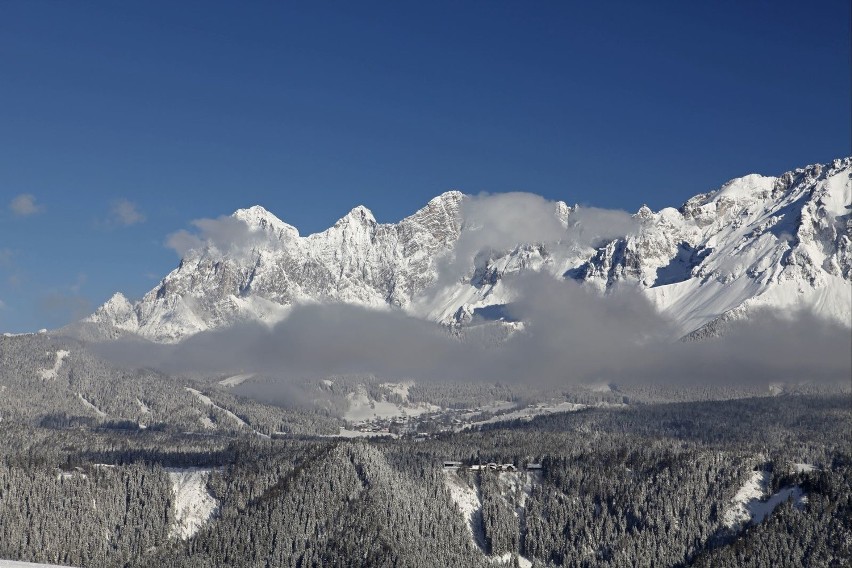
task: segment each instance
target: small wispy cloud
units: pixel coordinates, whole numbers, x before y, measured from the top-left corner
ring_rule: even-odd
[[[12,199],[9,205],[10,210],[16,215],[21,217],[34,215],[43,211],[44,207],[36,202],[36,198],[33,194],[26,193],[18,195]]]
[[[0,310],[4,310],[6,308],[6,304],[1,298],[0,300]]]
[[[17,253],[13,248],[0,248],[0,275],[4,275],[6,284],[10,287],[15,288],[20,287],[24,278],[23,274],[15,261]]]
[[[83,273],[79,273],[74,283],[68,287],[70,291],[75,294],[79,294],[83,286],[87,281],[87,275]]]
[[[137,204],[126,199],[120,199],[112,202],[110,208],[109,215],[107,221],[107,225],[112,226],[122,226],[126,227],[142,223],[146,220],[146,216],[139,208]]]

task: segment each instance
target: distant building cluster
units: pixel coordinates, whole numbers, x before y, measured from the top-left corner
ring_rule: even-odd
[[[500,464],[493,462],[485,464],[466,464],[460,461],[445,460],[443,463],[443,470],[455,470],[464,469],[472,471],[486,471],[509,472],[515,472],[520,470],[514,463],[504,463]],[[531,462],[526,464],[525,469],[529,471],[541,470],[543,466],[539,463],[535,463]]]

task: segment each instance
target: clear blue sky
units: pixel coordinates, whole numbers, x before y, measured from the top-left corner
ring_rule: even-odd
[[[165,237],[199,217],[214,217],[261,203],[305,234],[324,229],[358,203],[368,206],[382,223],[399,220],[451,187],[469,193],[523,190],[570,202],[634,210],[645,203],[658,210],[749,172],[772,174],[850,154],[850,4],[848,0],[699,2],[279,2],[150,2],[3,0],[0,11],[0,331],[24,331],[57,326],[94,308],[117,290],[138,298],[178,263],[174,252],[164,246]]]

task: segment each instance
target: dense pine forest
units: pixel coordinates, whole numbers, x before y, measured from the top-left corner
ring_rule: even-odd
[[[846,566],[852,556],[852,466],[849,398],[845,395],[808,396],[800,395],[727,401],[650,405],[559,414],[485,429],[420,438],[364,440],[301,437],[265,439],[255,435],[198,436],[160,431],[119,431],[0,423],[0,558],[89,566],[486,566],[495,564],[547,566]],[[175,495],[168,471],[205,467],[207,492],[217,501],[216,510],[189,539],[174,537]],[[766,497],[784,488],[797,487],[802,497],[781,502],[762,523],[724,522],[739,490],[756,473],[764,474]],[[498,471],[479,464],[513,464],[518,471]],[[474,503],[467,515],[459,505],[460,492]],[[461,461],[461,468],[445,469],[445,460]]]
[[[288,407],[246,398],[212,378],[167,376],[151,370],[129,371],[103,361],[76,341],[38,336],[0,338],[0,559],[95,567],[512,566],[618,567],[623,566],[848,566],[852,560],[852,403],[848,392],[801,387],[780,392],[654,387],[567,390],[559,395],[578,404],[571,411],[477,423],[480,412],[469,412],[465,427],[445,422],[491,400],[523,405],[520,389],[505,385],[412,385],[406,393],[363,377],[339,377],[312,387],[317,403]],[[340,412],[356,392],[373,401],[446,408],[370,438],[345,437]]]

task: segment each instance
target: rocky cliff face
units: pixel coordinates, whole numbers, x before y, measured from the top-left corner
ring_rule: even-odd
[[[717,191],[691,198],[679,210],[665,209],[656,214],[644,208],[637,214],[643,223],[639,234],[613,242],[600,250],[578,270],[581,278],[605,290],[623,281],[638,283],[662,311],[678,322],[684,335],[723,319],[746,315],[751,308],[762,306],[785,309],[805,305],[822,315],[849,324],[852,319],[850,236],[852,232],[852,184],[850,178],[852,159],[843,159],[828,165],[815,165],[774,177],[752,175],[733,180]]]
[[[450,250],[460,234],[462,194],[458,192],[448,192],[431,200],[424,208],[397,224],[378,224],[369,209],[361,206],[355,208],[326,231],[305,237],[299,236],[298,231],[259,206],[236,211],[231,217],[243,223],[245,247],[236,250],[210,245],[191,250],[174,270],[133,306],[122,295],[116,295],[86,320],[100,330],[96,335],[110,337],[122,332],[132,332],[157,341],[176,341],[198,332],[248,320],[273,323],[285,317],[289,306],[299,303],[320,302],[346,302],[377,308],[392,306],[404,308],[435,279],[435,261]]]
[[[852,157],[789,172],[777,177],[751,175],[732,180],[716,191],[691,198],[680,209],[667,208],[655,213],[644,206],[634,216],[640,228],[629,236],[590,246],[572,239],[568,230],[575,210],[557,202],[552,212],[566,228],[565,237],[553,242],[520,243],[508,250],[483,249],[474,255],[464,276],[437,285],[441,263],[453,258],[464,227],[464,194],[450,191],[435,198],[417,213],[395,224],[379,224],[367,208],[357,207],[326,231],[305,237],[260,206],[239,210],[231,216],[244,233],[232,248],[209,243],[192,249],[159,285],[134,304],[118,293],[84,322],[89,334],[106,339],[130,332],[160,342],[173,342],[199,332],[243,321],[276,322],[286,317],[289,306],[301,303],[345,302],[376,308],[398,307],[416,316],[458,326],[513,299],[503,283],[505,275],[533,271],[578,280],[605,292],[621,284],[637,284],[663,313],[676,322],[682,335],[696,337],[710,332],[727,319],[746,316],[751,309],[762,306],[785,309],[803,305],[847,325],[852,321],[852,251]]]

